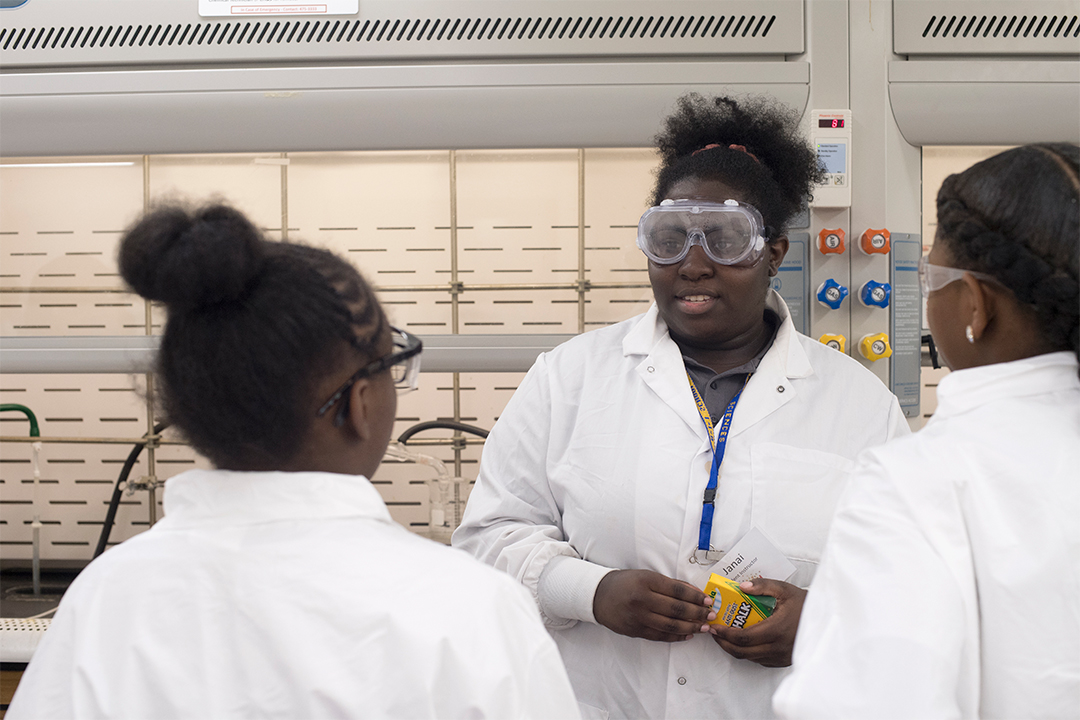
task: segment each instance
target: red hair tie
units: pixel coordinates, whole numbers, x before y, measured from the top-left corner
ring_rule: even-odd
[[[727,148],[745,153],[749,156],[756,162],[760,164],[760,160],[743,145],[731,144]],[[691,153],[691,157],[699,153],[708,150],[723,147],[718,144],[709,144]]]

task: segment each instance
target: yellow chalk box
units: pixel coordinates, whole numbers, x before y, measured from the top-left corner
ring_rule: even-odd
[[[745,593],[739,588],[739,583],[717,574],[712,573],[704,592],[715,601],[712,607],[716,612],[716,617],[710,624],[741,628],[748,628],[767,618],[775,605],[775,599],[768,596],[752,596]]]

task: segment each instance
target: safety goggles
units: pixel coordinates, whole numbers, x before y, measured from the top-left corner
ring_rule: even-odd
[[[723,265],[755,265],[762,257],[766,241],[763,219],[755,207],[729,199],[722,203],[707,203],[681,199],[677,200],[664,200],[661,204],[646,211],[639,221],[637,244],[650,260],[659,265],[668,265],[680,262],[686,257],[693,245],[700,245],[710,260]]]
[[[389,354],[362,367],[345,382],[317,411],[317,417],[321,417],[346,396],[352,386],[360,379],[374,375],[388,369],[395,386],[400,393],[417,389],[422,347],[422,343],[419,338],[404,331],[390,327],[394,348]],[[348,405],[347,400],[342,402],[334,421],[334,426],[341,426],[344,422]]]
[[[1001,285],[999,281],[992,276],[980,272],[931,264],[927,259],[927,256],[921,256],[918,265],[918,275],[923,298],[931,292],[936,291],[955,281],[959,280],[968,273],[981,280]]]

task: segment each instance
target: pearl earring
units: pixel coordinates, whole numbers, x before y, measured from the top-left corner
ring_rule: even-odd
[[[974,344],[975,338],[972,327],[968,325],[965,332],[966,337],[969,343]]]

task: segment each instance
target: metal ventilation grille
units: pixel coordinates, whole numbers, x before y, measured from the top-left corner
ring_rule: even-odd
[[[0,29],[0,49],[7,51],[182,46],[362,43],[424,43],[618,39],[625,40],[700,38],[766,38],[773,27],[777,15],[734,15],[591,17],[463,18],[362,20],[230,21],[201,23],[12,28]]]
[[[924,0],[894,0],[893,9],[894,52],[903,55],[975,55],[1080,56],[1080,0]]]
[[[1021,38],[1057,38],[1080,37],[1080,18],[1075,15],[1043,16],[1037,15],[1004,15],[932,15],[921,33],[923,38]]]

